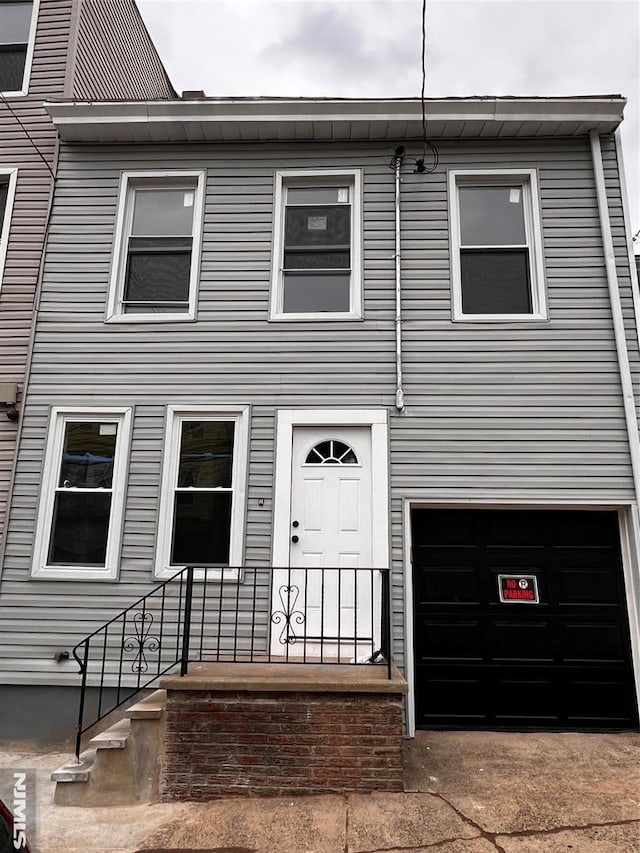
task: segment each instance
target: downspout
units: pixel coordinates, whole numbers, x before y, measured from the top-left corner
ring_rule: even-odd
[[[615,132],[615,142],[622,197],[623,217],[625,229],[630,272],[631,287],[636,329],[636,337],[640,351],[640,288],[634,254],[631,219],[625,172],[623,152],[619,128]]]
[[[607,279],[623,399],[632,470],[632,474],[636,504],[640,504],[640,438],[638,430],[637,416],[631,374],[616,267],[615,256],[608,207],[600,141],[598,131],[593,128],[590,132],[590,140],[602,238],[605,260]]]
[[[395,297],[396,301],[395,314],[396,348],[396,407],[399,412],[404,411],[404,398],[402,369],[401,286],[401,234],[400,205],[401,169],[405,153],[404,146],[398,146],[394,152],[393,161],[395,172]]]
[[[640,489],[640,439],[638,429],[637,417],[621,302],[618,284],[612,235],[608,208],[600,139],[597,130],[591,129],[590,134],[591,148],[607,277],[622,390],[636,505],[631,507],[630,518],[634,534],[631,538],[631,551],[636,553],[635,566],[631,565],[625,575],[625,585],[627,589],[627,599],[636,692],[636,701],[640,701],[640,634],[638,627],[637,547],[640,536],[638,516]],[[634,311],[634,319],[637,324],[637,317]]]

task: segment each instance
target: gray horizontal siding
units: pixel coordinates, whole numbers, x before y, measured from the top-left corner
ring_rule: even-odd
[[[448,142],[439,146],[441,165],[436,175],[403,175],[403,292],[406,413],[395,413],[393,173],[388,169],[389,149],[372,145],[270,145],[154,147],[63,147],[8,539],[2,593],[9,622],[1,624],[8,660],[5,677],[19,679],[33,665],[43,682],[52,677],[51,656],[55,648],[75,641],[150,588],[157,524],[158,495],[166,404],[252,404],[245,563],[266,568],[270,564],[276,410],[283,407],[388,407],[390,414],[394,622],[399,662],[403,663],[403,498],[452,501],[482,500],[559,503],[569,501],[621,503],[634,498],[590,153],[587,140],[519,142]],[[119,583],[55,583],[28,579],[50,405],[124,405],[135,406]],[[446,168],[536,167],[539,172],[550,322],[481,324],[451,323]],[[362,167],[364,176],[364,321],[268,323],[274,172],[277,168]],[[206,206],[197,322],[123,325],[104,323],[120,172],[140,168],[207,168]],[[604,145],[614,235],[634,377],[638,366],[614,148]],[[59,607],[87,602],[79,622],[59,618]],[[47,626],[46,643],[34,631],[36,612]]]

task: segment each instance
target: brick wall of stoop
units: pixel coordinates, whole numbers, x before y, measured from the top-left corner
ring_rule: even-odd
[[[286,796],[300,794],[375,790],[402,791],[402,697],[398,694],[286,692],[168,691],[167,705],[167,728],[161,792],[163,800],[209,800],[223,795]]]

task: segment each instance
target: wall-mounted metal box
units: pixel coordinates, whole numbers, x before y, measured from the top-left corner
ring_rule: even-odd
[[[2,404],[15,405],[17,398],[17,383],[0,383],[0,405]]]

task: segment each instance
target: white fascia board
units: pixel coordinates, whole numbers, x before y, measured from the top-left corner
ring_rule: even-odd
[[[253,124],[256,129],[293,123],[340,123],[348,125],[384,122],[388,124],[387,136],[394,139],[400,126],[421,122],[421,104],[419,100],[349,100],[341,101],[304,99],[296,100],[228,99],[230,100],[106,102],[46,102],[45,107],[63,139],[96,141],[96,132],[115,142],[122,132],[130,142],[144,125],[147,129],[143,139],[149,140],[149,125],[170,129],[172,141],[189,140],[188,127],[196,125],[206,133],[207,127],[236,124],[243,127],[242,139]],[[477,124],[479,136],[485,123],[496,122],[505,125],[500,135],[507,135],[529,122],[537,127],[547,125],[549,134],[562,133],[562,125],[568,126],[567,134],[582,123],[609,133],[621,123],[625,99],[617,96],[588,98],[511,98],[430,99],[426,103],[427,127],[441,123],[464,122],[467,126]]]

